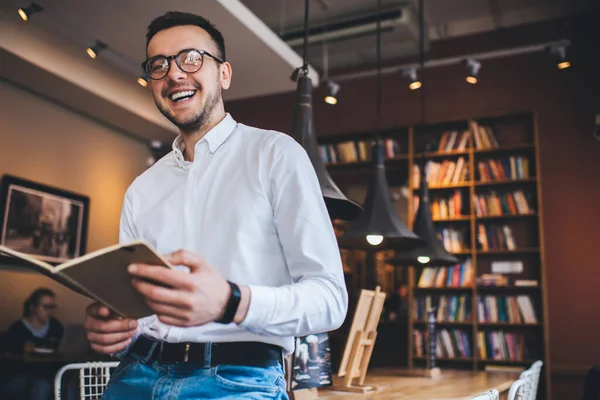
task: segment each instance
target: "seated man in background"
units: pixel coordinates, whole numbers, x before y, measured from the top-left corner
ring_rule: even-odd
[[[46,288],[37,288],[24,302],[22,318],[16,321],[9,327],[0,344],[4,353],[14,354],[35,353],[51,353],[57,351],[62,339],[64,329],[61,323],[53,317],[54,312],[57,307],[55,293]],[[0,392],[1,398],[18,399],[50,399],[53,393],[52,384],[52,378],[42,371],[15,362],[8,380]]]

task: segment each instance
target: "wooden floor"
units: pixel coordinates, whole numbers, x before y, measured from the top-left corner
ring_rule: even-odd
[[[323,398],[329,400],[356,399],[383,400],[400,399],[423,400],[468,400],[493,388],[497,389],[501,394],[500,399],[505,398],[510,386],[519,376],[519,372],[486,372],[443,370],[441,378],[435,379],[419,376],[413,376],[419,371],[409,371],[398,369],[376,369],[368,373],[364,384],[376,386],[377,391],[361,394],[332,390],[324,388],[318,390],[318,398]],[[307,395],[295,396],[296,400],[315,398],[308,393]],[[338,377],[334,377],[334,385],[338,383]]]

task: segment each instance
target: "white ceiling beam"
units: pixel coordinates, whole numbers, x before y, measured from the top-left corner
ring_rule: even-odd
[[[101,63],[97,60],[92,60],[83,49],[79,49],[43,30],[34,25],[31,21],[26,23],[20,20],[16,12],[12,15],[0,11],[0,47],[24,60],[113,104],[166,130],[177,133],[177,128],[157,110],[149,90],[141,87],[136,81],[134,76],[127,75],[105,63]],[[30,84],[35,87],[35,81]]]
[[[267,47],[283,61],[289,65],[289,77],[295,69],[302,66],[303,60],[301,56],[297,53],[262,21],[243,4],[238,0],[217,0],[237,21],[238,23],[254,35]],[[308,67],[308,77],[311,79],[313,86],[318,86],[320,77],[316,70],[309,64]],[[242,38],[248,37],[246,33],[240,32],[242,35],[236,37]],[[260,64],[261,60],[254,60],[256,62]],[[265,66],[265,70],[268,71],[268,66]],[[235,73],[235,64],[233,67]],[[234,40],[233,36],[230,40]]]

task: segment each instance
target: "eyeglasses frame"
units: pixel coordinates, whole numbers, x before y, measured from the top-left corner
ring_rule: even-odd
[[[168,56],[161,55],[157,55],[150,58],[144,61],[141,65],[144,71],[149,78],[153,80],[160,80],[165,78],[169,74],[171,67],[171,60],[174,59],[177,66],[182,72],[189,73],[193,73],[197,72],[202,68],[204,61],[204,56],[206,55],[212,58],[216,61],[220,63],[224,63],[224,61],[217,57],[206,51],[193,48],[189,48],[179,51],[177,54]],[[196,71],[190,72],[185,71],[179,64],[178,58],[183,52],[196,51],[201,54],[202,60],[200,66]],[[147,65],[153,60],[159,58],[165,58],[168,64],[168,68],[164,76],[160,78],[153,78],[150,74],[147,69]]]

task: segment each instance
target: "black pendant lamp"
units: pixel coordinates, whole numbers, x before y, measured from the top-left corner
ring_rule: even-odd
[[[407,228],[398,215],[392,203],[386,176],[384,161],[383,146],[380,136],[379,128],[381,109],[381,38],[380,19],[377,23],[377,60],[378,64],[376,105],[377,109],[377,125],[375,142],[372,148],[372,161],[374,165],[373,176],[368,188],[363,213],[349,225],[348,230],[338,239],[339,247],[375,251],[390,249],[402,249],[407,250],[426,244],[423,240]],[[382,8],[378,0],[378,9]]]
[[[420,173],[420,197],[419,206],[413,226],[413,232],[426,241],[426,245],[417,249],[406,251],[397,251],[396,255],[387,260],[390,264],[401,266],[427,266],[434,265],[439,266],[455,264],[460,262],[458,258],[446,251],[441,241],[438,237],[432,220],[428,195],[428,187],[425,168],[426,164],[425,156],[423,160]],[[424,68],[424,19],[423,0],[420,0],[419,12],[420,36],[420,60],[421,68]],[[424,90],[427,88],[423,87],[420,90],[421,114],[421,122],[425,123],[425,97]]]
[[[321,158],[316,139],[313,122],[312,103],[312,85],[311,80],[308,76],[307,50],[308,44],[308,30],[309,0],[305,0],[305,18],[304,57],[303,66],[295,70],[292,79],[297,82],[296,100],[293,123],[290,135],[306,150],[317,175],[326,206],[331,219],[354,220],[362,213],[362,207],[348,199],[337,186],[329,174]]]
[[[428,195],[428,185],[426,180],[425,167],[425,161],[421,169],[419,206],[413,227],[413,231],[428,244],[427,245],[408,251],[397,251],[395,255],[386,261],[392,265],[409,266],[440,266],[456,264],[460,262],[457,257],[446,251],[442,241],[438,238],[436,230],[432,220]]]

